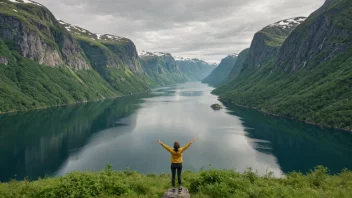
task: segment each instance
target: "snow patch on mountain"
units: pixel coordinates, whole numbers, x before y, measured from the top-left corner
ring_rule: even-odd
[[[289,28],[287,29],[291,28],[295,28],[295,27],[300,24],[308,18],[304,17],[294,17],[296,18],[292,18],[284,20],[279,21],[273,24],[269,25],[269,27],[278,27],[284,29]]]
[[[228,57],[238,57],[238,54],[236,53],[231,53],[233,54],[229,54]]]
[[[162,57],[160,56],[170,55],[169,53],[159,52],[152,52],[142,51],[138,51],[138,55],[141,56],[155,56]]]
[[[176,56],[175,59],[176,61],[183,62],[190,62],[201,63],[205,63],[211,65],[217,66],[219,62],[220,61],[206,61],[195,58],[187,58]]]
[[[109,34],[92,33],[87,30],[71,24],[65,22],[61,20],[57,21],[61,24],[69,31],[79,35],[85,35],[91,39],[94,40],[114,41],[118,41],[119,40],[124,38],[122,37],[116,36]]]
[[[102,35],[103,34],[100,34],[96,33],[97,39],[100,39]]]
[[[36,5],[41,6],[42,6],[42,5],[36,2],[29,0],[9,0],[10,2],[17,3],[27,3]]]
[[[123,38],[121,37],[108,34],[103,35],[110,39],[115,40],[119,40]]]

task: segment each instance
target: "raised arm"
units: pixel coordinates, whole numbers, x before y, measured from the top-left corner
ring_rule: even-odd
[[[167,145],[163,143],[159,140],[158,139],[158,143],[168,151],[171,153],[173,152],[173,148],[172,148]]]
[[[195,138],[192,140],[180,149],[182,154],[182,152],[183,152],[190,147],[192,143],[197,139]]]

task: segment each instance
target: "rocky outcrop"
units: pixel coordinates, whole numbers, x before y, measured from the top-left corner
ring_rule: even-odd
[[[86,59],[82,56],[83,52],[81,48],[80,48],[78,44],[71,36],[67,35],[62,35],[61,40],[62,44],[62,48],[61,50],[64,61],[65,59],[66,64],[73,68],[78,70],[85,69],[90,69],[90,66]]]
[[[172,189],[170,189],[166,192],[164,194],[162,198],[189,198],[191,197],[187,188],[183,188],[181,192],[178,192],[177,188],[174,193]]]
[[[303,22],[307,17],[295,17],[297,18],[288,19],[280,21],[265,27],[260,31],[255,34],[250,47],[247,61],[245,62],[244,67],[258,69],[276,56],[281,46],[285,40],[297,26]]]
[[[311,68],[328,61],[335,57],[342,52],[344,52],[351,46],[347,41],[351,36],[350,28],[338,22],[334,16],[336,13],[340,12],[343,7],[338,7],[325,11],[331,3],[336,2],[332,0],[326,2],[323,7],[311,16],[307,22],[297,28],[284,43],[279,52],[278,61],[275,69],[287,71],[296,71],[303,67]],[[318,16],[317,13],[321,13]],[[324,55],[320,57],[323,53]]]
[[[23,56],[43,64],[51,66],[55,66],[63,63],[59,53],[56,48],[55,43],[46,41],[38,32],[28,27],[28,24],[26,24],[20,20],[14,17],[5,15],[0,13],[0,27],[6,27],[4,28],[0,28],[0,39],[11,43],[10,47],[19,52]]]
[[[115,41],[116,44],[104,43],[104,45],[108,47],[112,52],[118,55],[123,64],[129,68],[132,71],[136,73],[144,73],[144,69],[143,69],[141,64],[140,63],[138,55],[136,48],[134,44],[131,40],[125,38],[121,38],[121,39]]]
[[[56,66],[66,64],[74,69],[89,69],[90,65],[89,64],[82,55],[82,52],[78,44],[64,28],[61,28],[57,21],[50,11],[43,6],[34,2],[28,3],[22,3],[19,0],[18,3],[1,3],[4,7],[2,13],[0,10],[0,37],[5,43],[9,43],[10,48],[19,52],[22,56],[38,62],[41,64],[51,66]],[[33,15],[33,19],[27,15],[23,16],[17,13],[22,13],[22,12],[26,12]],[[13,9],[13,4],[15,4],[17,9]],[[23,10],[20,12],[17,10]]]
[[[216,87],[221,85],[229,74],[233,68],[239,55],[236,54],[233,54],[229,55],[223,59],[221,61],[218,67],[215,68],[212,73],[203,80],[201,81],[203,82]]]
[[[4,56],[0,56],[0,64],[2,64],[7,65],[8,63],[8,58]]]
[[[119,68],[126,67],[133,72],[137,74],[144,74],[144,70],[139,60],[139,59],[135,44],[129,39],[109,34],[99,34],[93,33],[83,28],[68,23],[60,20],[59,23],[72,35],[77,39],[87,55],[90,59],[94,59],[92,64],[95,68],[98,64],[100,67]],[[95,54],[91,54],[93,49],[94,48],[101,48],[95,50],[98,50],[102,60],[97,62],[95,59],[99,57]]]

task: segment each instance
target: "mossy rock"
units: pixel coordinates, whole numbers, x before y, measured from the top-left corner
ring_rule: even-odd
[[[220,104],[214,104],[210,106],[212,107],[211,108],[214,110],[219,110],[223,108]]]

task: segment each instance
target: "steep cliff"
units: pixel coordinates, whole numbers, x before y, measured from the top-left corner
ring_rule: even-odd
[[[117,68],[125,66],[129,69],[135,73],[143,73],[144,71],[140,63],[138,58],[138,54],[135,46],[133,42],[129,39],[109,34],[99,34],[93,33],[85,29],[65,22],[60,20],[59,23],[64,26],[66,30],[72,34],[80,43],[82,45],[82,43],[99,46],[107,55],[106,59],[110,59],[107,63],[108,67],[113,67]]]
[[[321,8],[312,14],[300,25],[292,31],[288,37],[265,64],[261,64],[261,60],[265,60],[267,56],[255,58],[251,53],[262,54],[263,48],[252,43],[248,58],[238,76],[229,83],[215,91],[222,99],[227,100],[243,105],[254,107],[260,110],[283,116],[323,125],[347,129],[352,129],[352,91],[351,86],[352,67],[352,15],[351,11],[352,1],[338,0],[328,0]],[[262,66],[258,69],[253,70],[253,64]],[[253,43],[257,42],[255,37]]]
[[[145,71],[140,63],[134,43],[129,39],[108,34],[96,34],[77,26],[62,21],[58,21],[64,28],[71,33],[78,42],[94,69],[114,88],[122,93],[129,93],[140,92],[147,89],[156,84],[155,82],[146,75]]]
[[[140,64],[134,43],[128,39],[121,38],[110,35],[101,35],[99,40],[94,40],[84,35],[80,35],[73,32],[61,21],[57,21],[51,12],[46,8],[38,3],[31,1],[9,0],[0,0],[0,113],[5,112],[31,109],[104,99],[147,90],[156,83],[145,74]]]
[[[184,82],[188,80],[187,76],[183,73],[180,70],[171,54],[167,53],[155,53],[143,51],[139,52],[140,61],[147,74],[159,84],[165,85],[166,84],[181,82]]]
[[[247,61],[248,57],[249,48],[240,52],[234,65],[232,69],[228,75],[226,77],[223,83],[227,83],[237,77],[237,76],[240,72],[242,69],[245,62]]]
[[[233,68],[235,64],[238,57],[238,55],[236,54],[231,54],[229,55],[223,59],[221,61],[218,67],[214,69],[212,73],[204,79],[203,78],[202,83],[206,83],[208,84],[216,87],[222,84]]]
[[[195,58],[192,59],[179,57],[175,57],[176,62],[182,73],[183,73],[191,80],[200,81],[204,79],[206,77],[216,68],[217,64],[213,63],[209,63]]]
[[[21,1],[11,1],[1,0],[0,17],[0,38],[9,46],[11,50],[16,50],[24,57],[38,62],[45,65],[52,66],[58,66],[64,64],[66,64],[74,69],[89,69],[90,67],[88,62],[82,55],[81,50],[76,42],[69,33],[62,28],[48,9],[39,4],[29,3],[21,3]]]
[[[306,19],[306,17],[298,17],[289,19],[279,21],[264,28],[255,34],[249,50],[248,59],[244,66],[247,69],[254,69],[256,70],[270,61],[276,56],[281,46],[294,29]]]

